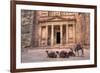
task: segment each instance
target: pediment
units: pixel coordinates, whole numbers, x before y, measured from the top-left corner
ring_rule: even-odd
[[[54,16],[56,17],[52,17],[45,20],[39,21],[42,22],[54,22],[57,21],[55,22],[59,21],[57,22],[62,21],[76,21],[76,19],[66,18],[65,18],[58,16]]]
[[[53,17],[47,20],[48,21],[60,21],[65,20],[67,19],[60,17],[57,16]]]

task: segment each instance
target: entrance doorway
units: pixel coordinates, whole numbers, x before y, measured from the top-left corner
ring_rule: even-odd
[[[57,32],[56,35],[56,43],[59,44],[60,44],[60,32]]]

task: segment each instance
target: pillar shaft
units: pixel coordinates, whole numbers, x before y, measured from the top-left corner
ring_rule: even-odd
[[[61,32],[60,36],[61,46],[63,41],[62,40],[62,31],[63,33],[62,29],[62,25],[60,25],[60,34]]]
[[[53,46],[54,42],[54,27],[55,26],[51,25],[51,46]]]
[[[39,46],[41,46],[41,35],[42,37],[41,32],[41,27],[40,25],[39,34]]]
[[[75,43],[75,24],[73,24],[73,43]]]
[[[66,45],[68,42],[68,25],[66,23]]]
[[[46,26],[46,45],[48,45],[48,26]]]

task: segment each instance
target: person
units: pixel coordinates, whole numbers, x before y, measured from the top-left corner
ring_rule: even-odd
[[[78,43],[75,48],[75,50],[74,50],[77,55],[78,53],[78,56],[83,56],[84,54],[84,52],[83,48],[80,43]],[[80,55],[80,53],[81,53],[81,54]]]

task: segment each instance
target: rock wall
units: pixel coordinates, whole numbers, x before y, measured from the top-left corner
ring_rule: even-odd
[[[29,10],[21,10],[21,48],[26,48],[31,47],[31,44],[32,40],[31,42],[32,36],[32,31],[33,27],[32,29],[33,25],[33,11]]]
[[[88,13],[79,13],[77,14],[76,15],[77,22],[76,25],[76,29],[77,27],[76,32],[76,40],[78,44],[79,42],[84,46],[87,48],[89,48],[90,44],[90,14]]]

